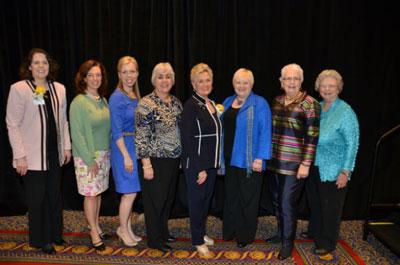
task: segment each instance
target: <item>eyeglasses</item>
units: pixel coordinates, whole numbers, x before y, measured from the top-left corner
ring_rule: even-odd
[[[283,82],[284,81],[289,81],[287,82],[294,81],[300,81],[301,80],[300,77],[282,77]]]
[[[333,85],[320,85],[319,89],[320,88],[326,88],[331,89],[336,88],[339,86]]]

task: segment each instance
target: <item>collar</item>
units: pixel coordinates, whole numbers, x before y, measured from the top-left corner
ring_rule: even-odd
[[[197,92],[194,92],[192,96],[192,97],[200,103],[205,104],[206,104],[206,99],[203,97],[197,94]]]

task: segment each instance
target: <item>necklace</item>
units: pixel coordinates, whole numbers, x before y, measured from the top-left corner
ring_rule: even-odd
[[[99,100],[100,99],[100,95],[96,94],[98,95],[91,94],[90,92],[86,91],[86,95],[87,95],[91,98],[95,100]]]

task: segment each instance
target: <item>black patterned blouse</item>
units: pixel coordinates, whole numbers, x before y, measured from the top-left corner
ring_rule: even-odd
[[[182,110],[182,104],[175,96],[171,95],[171,102],[167,103],[163,102],[154,91],[141,99],[136,109],[135,116],[136,135],[135,140],[136,151],[138,159],[153,157],[158,158],[178,158],[181,154],[181,146],[179,126]]]

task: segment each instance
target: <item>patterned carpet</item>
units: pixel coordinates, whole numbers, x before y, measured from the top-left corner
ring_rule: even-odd
[[[211,248],[212,256],[207,259],[199,258],[188,240],[190,236],[188,228],[189,223],[187,218],[170,220],[170,230],[172,235],[177,236],[180,240],[173,244],[174,252],[164,253],[146,248],[145,243],[140,243],[136,248],[126,248],[117,241],[114,231],[118,224],[118,217],[101,217],[101,223],[104,231],[114,235],[111,241],[106,241],[107,249],[103,253],[97,253],[88,247],[89,239],[83,213],[79,211],[64,211],[64,226],[65,238],[69,244],[65,247],[57,249],[59,254],[50,258],[53,263],[86,264],[266,264],[325,264],[356,264],[351,254],[352,250],[365,264],[400,264],[400,259],[378,242],[373,236],[369,236],[368,241],[362,241],[362,221],[343,221],[341,229],[341,240],[336,251],[326,260],[312,254],[312,241],[296,240],[296,251],[293,259],[283,262],[278,261],[275,256],[280,245],[266,245],[261,239],[273,234],[276,224],[274,217],[260,217],[257,235],[257,242],[239,251],[233,242],[225,242],[218,240],[215,246]],[[19,256],[23,255],[26,262],[48,261],[49,257],[38,251],[30,249],[26,243],[27,236],[26,232],[14,232],[0,235],[0,261],[11,260],[13,255]],[[0,231],[27,231],[27,225],[26,216],[17,216],[15,217],[0,217]],[[221,232],[222,224],[218,218],[210,216],[208,220],[208,233],[212,238],[222,238]],[[145,235],[143,215],[134,214],[133,227],[136,234]],[[304,231],[308,221],[298,221],[298,232]]]

